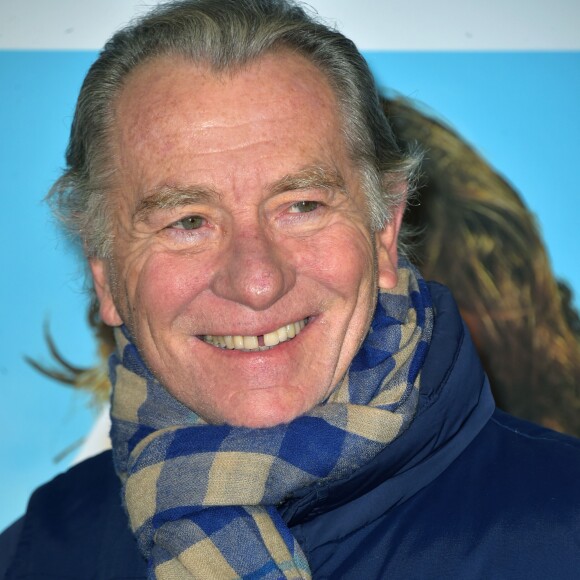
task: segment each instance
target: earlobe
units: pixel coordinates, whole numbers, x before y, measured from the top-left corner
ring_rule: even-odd
[[[103,259],[91,258],[89,262],[95,290],[100,306],[99,311],[102,321],[109,326],[119,326],[124,323],[120,317],[114,302],[110,286],[106,263]]]
[[[397,271],[398,259],[398,250],[397,246],[400,229],[405,208],[405,204],[403,201],[396,209],[390,221],[384,227],[384,228],[375,234],[375,241],[377,249],[378,271],[378,284],[380,288],[388,290],[396,286],[398,279]]]

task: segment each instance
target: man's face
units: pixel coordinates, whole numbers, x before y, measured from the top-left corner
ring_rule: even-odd
[[[261,428],[292,420],[322,401],[342,378],[366,333],[374,310],[377,283],[390,288],[396,283],[396,221],[376,236],[370,233],[361,181],[345,147],[335,96],[321,73],[304,58],[284,52],[266,56],[233,74],[217,74],[203,66],[175,58],[150,61],[132,73],[117,100],[111,142],[116,165],[114,255],[110,263],[94,259],[91,264],[104,322],[111,325],[126,324],[150,369],[171,394],[208,421]]]

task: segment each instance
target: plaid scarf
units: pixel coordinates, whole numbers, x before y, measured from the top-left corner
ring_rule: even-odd
[[[404,431],[414,417],[419,393],[420,373],[431,335],[433,316],[430,296],[425,281],[405,262],[399,266],[399,283],[393,290],[381,291],[368,335],[345,376],[326,401],[289,423],[262,430],[209,424],[168,394],[147,368],[124,328],[117,331],[118,354],[111,357],[112,405],[112,437],[116,470],[123,483],[123,501],[140,548],[149,563],[149,578],[242,579],[311,579],[307,559],[275,507],[296,491],[323,481],[345,477],[367,462]]]

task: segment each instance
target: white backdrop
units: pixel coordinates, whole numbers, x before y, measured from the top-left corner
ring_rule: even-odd
[[[580,50],[580,2],[575,0],[313,0],[308,3],[330,22],[335,24],[363,50]],[[0,4],[0,49],[68,49],[79,50],[100,48],[113,31],[157,2],[137,2],[132,0],[3,0]]]

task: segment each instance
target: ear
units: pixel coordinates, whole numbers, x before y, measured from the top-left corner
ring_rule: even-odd
[[[110,285],[107,265],[105,261],[101,259],[93,258],[89,260],[94,286],[100,306],[99,311],[102,321],[109,326],[120,326],[123,322],[114,303]]]
[[[375,241],[377,250],[378,270],[378,283],[380,288],[385,289],[391,289],[396,286],[398,279],[397,271],[398,257],[397,242],[406,205],[404,200],[395,210],[391,219],[383,228],[375,234]]]

